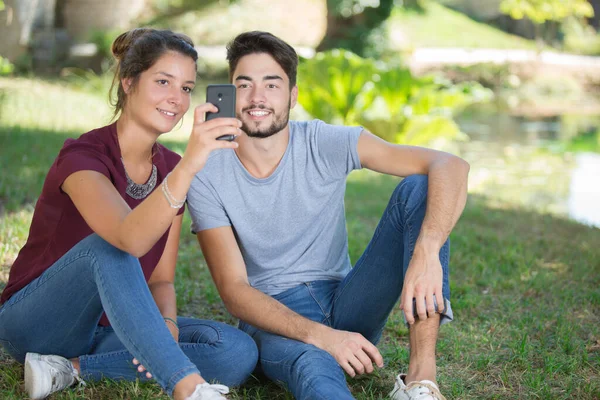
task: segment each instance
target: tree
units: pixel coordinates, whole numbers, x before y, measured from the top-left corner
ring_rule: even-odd
[[[514,19],[520,19],[527,18],[534,23],[536,31],[536,38],[540,47],[543,45],[543,34],[542,30],[545,23],[551,21],[561,23],[569,17],[582,18],[594,17],[594,11],[592,5],[586,0],[502,0],[500,7],[500,11]]]
[[[322,41],[317,47],[317,51],[323,51],[335,48],[341,48],[349,50],[361,56],[366,56],[371,45],[373,45],[372,34],[390,15],[394,5],[394,0],[327,0],[327,26],[326,33]]]

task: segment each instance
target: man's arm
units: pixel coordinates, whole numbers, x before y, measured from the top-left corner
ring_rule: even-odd
[[[387,142],[367,131],[363,131],[360,136],[357,147],[360,160],[363,167],[382,173],[403,177],[415,174],[428,174],[428,190],[426,214],[416,244],[414,253],[405,278],[400,307],[404,310],[408,323],[414,323],[412,299],[416,298],[417,312],[420,319],[427,319],[427,313],[435,313],[433,298],[434,293],[441,309],[443,305],[441,265],[439,259],[439,252],[465,207],[467,196],[467,179],[470,165],[460,158],[444,152],[412,146],[395,145]]]
[[[202,231],[197,234],[198,239],[213,279],[227,309],[234,316],[260,329],[279,335],[314,345],[330,353],[350,376],[373,371],[373,363],[382,368],[383,360],[376,347],[358,333],[336,330],[310,320],[298,314],[271,297],[250,286],[247,275],[245,264],[231,227],[220,227]]]

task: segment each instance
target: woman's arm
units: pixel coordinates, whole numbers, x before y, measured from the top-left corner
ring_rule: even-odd
[[[178,339],[178,327],[171,321],[177,322],[177,313],[176,294],[174,285],[176,265],[178,254],[178,249],[183,215],[176,216],[170,229],[168,239],[163,253],[159,261],[148,282],[148,286],[163,317],[171,320],[165,320],[166,325],[177,342]]]
[[[171,207],[162,189],[158,187],[132,211],[107,177],[98,172],[89,170],[82,170],[69,175],[62,184],[62,189],[71,199],[79,212],[92,230],[112,245],[139,258],[148,252],[170,225],[178,210]],[[203,168],[211,151],[218,148],[237,148],[237,143],[218,140],[215,138],[227,134],[238,134],[242,122],[233,118],[220,118],[205,122],[201,121],[206,111],[216,112],[216,107],[210,104],[205,104],[196,108],[193,128],[183,157],[168,177],[168,188],[175,200],[183,200],[189,188],[193,176]]]

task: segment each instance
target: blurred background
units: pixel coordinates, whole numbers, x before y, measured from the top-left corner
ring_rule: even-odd
[[[310,0],[298,1],[276,0],[131,0],[6,0],[0,3],[0,124],[4,127],[38,128],[80,133],[107,122],[111,111],[106,98],[111,79],[111,42],[119,33],[136,26],[164,27],[189,34],[200,52],[199,85],[194,96],[196,103],[203,101],[205,84],[227,81],[224,45],[239,32],[257,29],[273,32],[296,47],[302,58],[299,74],[300,105],[294,112],[295,119],[318,118],[334,123],[361,124],[385,139],[399,143],[426,145],[460,154],[472,164],[470,191],[492,196],[500,202],[562,215],[600,227],[600,137],[598,132],[600,69],[599,0],[558,0]],[[181,128],[169,137],[185,139],[191,119],[189,115]],[[1,137],[7,141],[14,132]]]
[[[299,103],[291,116],[296,119],[319,118],[331,123],[361,125],[390,142],[434,147],[460,155],[471,164],[468,204],[452,235],[452,304],[458,319],[439,333],[439,381],[448,399],[600,399],[600,73],[600,0],[147,0],[0,0],[0,290],[5,286],[11,265],[26,240],[35,204],[47,172],[64,141],[112,121],[108,94],[112,79],[111,43],[117,35],[133,27],[150,26],[184,32],[194,40],[200,56],[197,86],[192,96],[192,107],[204,102],[206,84],[228,82],[224,45],[242,31],[267,30],[294,45],[301,57],[298,75]],[[236,323],[221,303],[194,236],[189,234],[189,216],[186,212],[178,262],[176,286],[179,314]],[[347,179],[346,204],[350,257],[356,261],[370,239],[397,179],[357,170]],[[407,330],[397,309],[390,316],[380,347],[388,368],[367,379],[350,381],[353,392],[359,400],[385,398],[396,373],[408,364]],[[103,383],[54,395],[53,399],[165,398],[156,385]],[[22,399],[22,367],[0,350],[0,399]],[[233,392],[231,399],[292,399],[280,386],[254,382]],[[183,151],[193,118],[189,112],[180,126],[160,140],[178,153]]]

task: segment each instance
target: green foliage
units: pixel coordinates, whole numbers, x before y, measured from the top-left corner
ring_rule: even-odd
[[[0,56],[0,76],[4,76],[11,75],[14,71],[14,65],[7,59]],[[3,4],[0,3],[0,11]]]
[[[461,133],[452,116],[457,111],[474,102],[488,100],[492,92],[476,83],[468,82],[456,85],[430,77],[415,78],[406,67],[389,67],[381,63],[376,63],[370,59],[364,59],[346,50],[334,50],[326,53],[319,53],[312,59],[303,61],[299,68],[299,80],[305,89],[299,91],[299,103],[312,116],[336,124],[354,125],[359,124],[386,140],[397,143],[424,144],[441,137],[452,139],[461,138]]]
[[[394,0],[381,0],[377,1],[367,0],[327,0],[327,9],[328,13],[326,34],[317,48],[318,52],[336,48],[343,48],[362,56],[377,56],[384,50],[383,45],[386,40],[385,32],[381,29],[381,25],[390,17],[394,4]]]
[[[89,41],[95,44],[97,48],[97,52],[100,56],[110,58],[112,55],[112,44],[117,37],[123,32],[119,29],[117,30],[92,30],[89,35]]]
[[[326,53],[317,53],[314,58],[302,62],[299,67],[300,80],[306,90],[299,90],[299,101],[303,108],[311,115],[332,123],[343,124],[357,124],[357,115],[360,111],[359,105],[365,103],[360,97],[368,92],[364,87],[372,82],[376,69],[374,62],[368,59],[364,59],[350,52],[341,50],[334,50]]]
[[[4,1],[0,0],[0,11],[2,11],[6,8],[5,7]]]
[[[503,0],[500,6],[500,11],[510,16],[514,19],[520,19],[527,18],[536,24],[541,24],[547,21],[562,21],[571,16],[580,18],[587,17],[592,17],[594,13],[592,6],[587,0]]]

